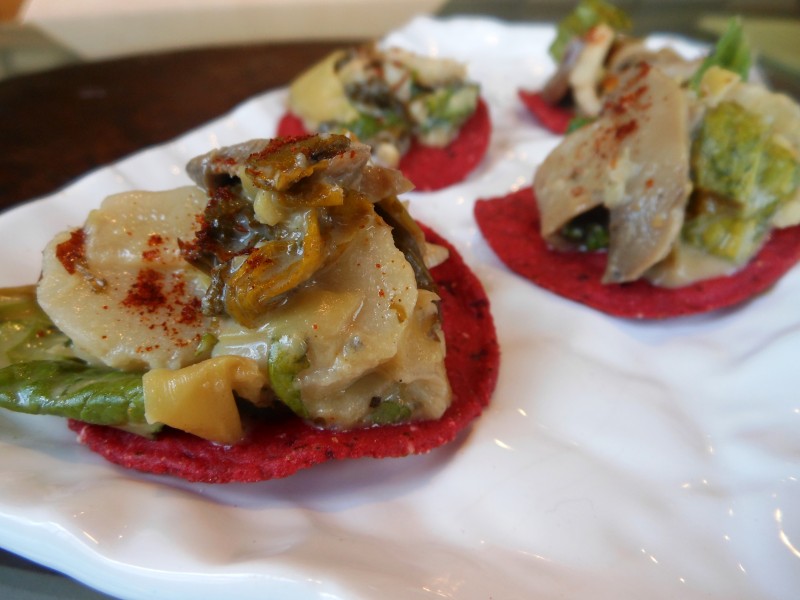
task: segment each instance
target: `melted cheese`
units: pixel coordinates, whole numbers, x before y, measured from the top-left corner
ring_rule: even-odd
[[[391,229],[374,214],[368,224],[358,232],[335,263],[317,275],[313,284],[299,290],[282,306],[272,312],[268,321],[256,330],[247,329],[229,320],[222,325],[214,355],[237,354],[254,359],[265,368],[271,342],[283,335],[294,335],[306,343],[309,366],[298,375],[298,388],[310,419],[328,426],[344,428],[365,424],[374,398],[397,394],[397,378],[404,381],[414,398],[415,418],[438,417],[449,403],[450,395],[443,363],[444,341],[430,334],[434,295],[419,293],[411,266],[394,244]]]

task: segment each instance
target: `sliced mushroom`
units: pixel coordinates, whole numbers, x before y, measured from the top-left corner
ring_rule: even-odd
[[[643,64],[631,71],[623,82],[619,93],[612,96],[609,109],[611,115],[612,133],[622,155],[632,166],[625,184],[625,194],[619,203],[610,205],[610,242],[608,263],[604,279],[608,283],[634,280],[668,254],[682,227],[685,208],[690,193],[688,103],[686,95],[677,83],[661,71]]]
[[[248,141],[227,147],[215,149],[205,154],[195,157],[189,161],[186,167],[187,174],[195,183],[208,192],[212,192],[229,180],[237,176],[237,170],[246,160],[249,156],[264,149],[270,141],[266,139],[253,139]]]
[[[682,226],[684,210],[690,192],[688,106],[686,96],[676,82],[659,70],[643,64],[622,73],[618,87],[610,96],[602,114],[597,121],[570,134],[547,158],[535,174],[534,187],[541,215],[542,235],[554,245],[560,245],[558,231],[573,218],[597,206],[604,205],[609,211],[609,227],[610,243],[604,283],[617,283],[634,280],[669,253]]]
[[[605,74],[604,64],[615,37],[614,30],[607,25],[601,23],[590,30],[584,37],[584,45],[569,76],[569,81],[575,103],[579,113],[588,116],[596,116],[602,110],[602,103],[598,93],[599,84]]]
[[[612,182],[609,176],[609,166],[615,157],[608,152],[614,148],[606,148],[595,143],[605,128],[603,121],[596,121],[569,134],[546,158],[536,171],[533,183],[541,219],[541,234],[550,243],[558,247],[564,246],[558,236],[560,230],[575,217],[603,204],[606,198],[613,191],[609,188]]]
[[[615,39],[615,32],[610,26],[601,23],[590,29],[584,36],[574,38],[567,47],[556,71],[545,85],[541,93],[542,98],[547,102],[554,105],[561,102],[570,92],[579,113],[588,116],[598,115],[602,107],[598,89],[605,73],[604,65]]]
[[[667,47],[656,50],[649,49],[642,39],[627,39],[622,43],[616,44],[607,61],[607,67],[610,72],[622,72],[640,63],[645,62],[659,69],[667,75],[680,82],[686,82],[693,76],[702,62],[702,58],[691,60],[685,58],[671,48]]]
[[[576,36],[567,46],[556,71],[547,82],[540,93],[543,100],[549,104],[556,105],[566,98],[570,93],[570,75],[579,57],[584,46],[582,38]]]

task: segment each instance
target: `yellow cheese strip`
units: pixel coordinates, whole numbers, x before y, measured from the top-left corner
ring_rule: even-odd
[[[178,370],[156,369],[146,372],[143,378],[145,417],[149,423],[161,423],[218,443],[234,444],[243,438],[243,429],[233,392],[255,404],[268,380],[253,359],[237,356],[219,356]]]

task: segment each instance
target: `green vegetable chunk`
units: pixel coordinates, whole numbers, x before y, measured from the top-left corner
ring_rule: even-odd
[[[475,111],[478,102],[479,90],[478,85],[450,85],[422,94],[411,103],[411,110],[417,121],[418,133],[426,138],[448,140],[455,136],[458,130]]]
[[[142,376],[138,373],[123,372],[107,368],[92,366],[75,361],[51,361],[39,360],[10,365],[0,370],[0,407],[21,413],[51,415],[72,418],[92,424],[119,426],[145,424]]]
[[[116,426],[143,435],[150,435],[161,428],[160,424],[149,425],[145,422],[141,374],[120,372],[112,369],[90,366],[76,359],[69,338],[59,331],[37,304],[34,285],[0,289],[0,388],[0,407],[17,412],[58,416],[75,419],[94,424]]]
[[[569,122],[567,126],[566,134],[571,133],[583,127],[592,123],[596,120],[596,117],[578,116],[574,116]]]
[[[402,115],[388,109],[380,114],[371,114],[367,112],[359,112],[358,118],[343,124],[339,124],[334,122],[321,124],[320,131],[329,131],[344,134],[349,131],[353,133],[358,140],[371,140],[378,139],[383,131],[400,138],[406,137],[410,134],[408,125],[404,121]]]
[[[397,401],[390,400],[386,400],[381,402],[373,408],[369,415],[369,421],[375,425],[388,425],[402,422],[408,420],[411,416],[412,412],[411,408]]]
[[[747,80],[752,61],[750,49],[744,34],[741,23],[737,17],[729,21],[725,31],[717,42],[714,49],[705,59],[690,81],[690,85],[694,90],[698,89],[704,74],[710,67],[715,66],[731,71],[739,75],[743,81]]]
[[[708,111],[692,149],[692,161],[696,176],[696,184],[699,188],[731,200],[739,206],[743,216],[753,215],[778,200],[772,193],[760,193],[759,176],[762,162],[768,159],[766,146],[769,138],[769,130],[759,117],[732,102],[724,102]]]
[[[597,207],[574,218],[560,230],[560,235],[580,252],[592,252],[607,249],[610,241],[608,225],[609,217],[608,211],[603,207]]]
[[[74,356],[69,339],[55,327],[49,318],[38,305],[34,286],[23,286],[19,287],[0,289],[0,367],[19,362],[34,360],[67,359]]]
[[[300,392],[296,382],[296,376],[310,365],[306,353],[306,344],[301,340],[292,336],[284,335],[270,345],[268,364],[268,370],[271,387],[275,393],[294,413],[303,418],[309,418],[308,410],[302,401]]]
[[[584,36],[591,29],[599,24],[604,23],[616,31],[625,31],[631,29],[632,25],[630,17],[622,10],[602,0],[581,0],[574,10],[570,13],[558,24],[556,37],[549,48],[549,53],[556,62],[560,62],[566,50],[573,38]]]
[[[800,183],[800,164],[790,149],[776,140],[769,126],[757,115],[746,110],[734,102],[722,102],[707,113],[692,147],[692,166],[695,174],[696,190],[691,199],[683,232],[684,239],[710,253],[738,264],[746,262],[757,252],[770,228],[768,224],[781,202],[792,196]]]
[[[759,250],[769,230],[768,219],[738,217],[735,208],[728,201],[710,196],[705,197],[695,196],[689,210],[694,212],[685,222],[682,232],[683,238],[690,244],[700,248],[711,254],[738,264],[744,264]]]

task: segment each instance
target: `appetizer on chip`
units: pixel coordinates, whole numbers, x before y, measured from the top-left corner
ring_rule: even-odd
[[[766,289],[800,259],[800,106],[790,98],[744,79],[749,69],[749,56],[738,24],[734,21],[713,52],[688,78],[642,59],[621,71],[605,97],[602,111],[593,119],[567,135],[536,170],[532,191],[518,192],[498,202],[483,201],[476,204],[476,217],[485,237],[506,262],[544,287],[613,314],[634,317],[655,318],[707,311],[736,304]],[[530,244],[506,245],[510,227],[517,227],[525,219]],[[550,271],[553,262],[574,264],[575,270]]]
[[[657,67],[675,79],[686,80],[697,70],[698,62],[686,60],[669,47],[651,51],[643,39],[628,35],[632,25],[630,17],[622,10],[603,0],[581,0],[574,9],[558,24],[555,38],[548,49],[558,68],[540,91],[519,90],[519,97],[531,113],[547,128],[554,133],[561,134],[600,114],[606,94],[615,88],[620,73],[633,64],[646,62]]]
[[[425,451],[451,440],[487,404],[496,376],[498,353],[488,302],[479,283],[448,244],[430,231],[431,244],[397,197],[411,186],[398,171],[370,164],[370,148],[337,133],[291,138],[256,140],[210,152],[191,161],[186,169],[197,185],[164,192],[130,192],[111,196],[79,227],[60,234],[45,249],[41,279],[35,288],[6,289],[1,298],[4,369],[0,369],[0,405],[12,410],[69,417],[82,442],[122,466],[207,482],[252,481],[281,477],[328,459],[363,456],[398,456]],[[465,329],[464,348],[446,353],[446,332],[453,327]]]
[[[436,190],[461,181],[480,163],[488,147],[491,131],[488,109],[480,97],[479,85],[468,80],[465,66],[451,59],[421,56],[398,48],[380,49],[373,44],[335,52],[300,75],[289,87],[288,111],[278,124],[277,135],[298,135],[310,132],[330,132],[345,133],[371,146],[374,160],[381,165],[399,168],[418,190]]]

